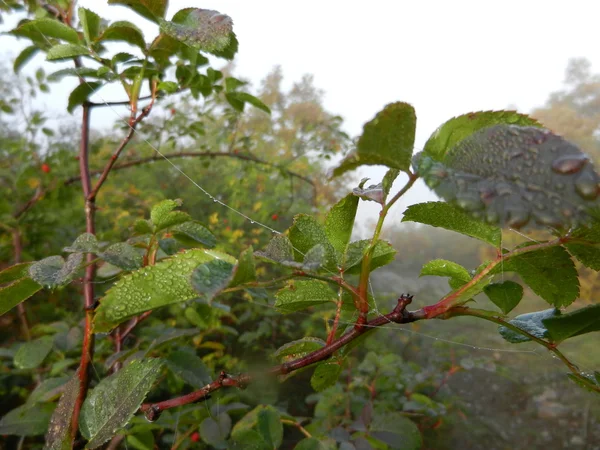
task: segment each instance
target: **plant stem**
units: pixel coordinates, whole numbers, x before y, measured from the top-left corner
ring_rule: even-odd
[[[508,260],[513,257],[538,250],[554,247],[568,242],[570,238],[566,237],[562,237],[551,241],[541,243],[519,248],[502,255],[498,255],[496,259],[492,261],[482,270],[468,282],[456,290],[450,293],[435,304],[423,307],[419,313],[424,314],[424,318],[429,319],[443,315],[451,308],[458,306],[468,300],[468,298],[463,298],[463,294],[469,289],[488,276],[493,269],[504,261]]]
[[[390,208],[409,190],[418,178],[416,174],[408,172],[409,179],[403,188],[388,202],[382,206],[371,242],[362,261],[361,271],[358,289],[357,308],[360,314],[356,324],[359,326],[365,323],[369,307],[368,304],[368,287],[370,272],[370,266],[373,253],[382,230],[383,225]]]
[[[22,259],[22,240],[20,231],[17,227],[11,230],[12,234],[12,241],[14,253],[14,263],[17,264],[21,263]],[[27,317],[25,306],[21,301],[17,306],[17,312],[19,319],[21,323],[21,329],[24,337],[27,341],[31,340],[30,328]]]

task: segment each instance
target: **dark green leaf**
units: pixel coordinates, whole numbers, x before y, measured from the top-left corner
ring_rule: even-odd
[[[170,353],[166,360],[167,367],[186,382],[196,389],[199,389],[211,382],[211,377],[208,369],[199,357],[195,354],[185,351],[176,350]]]
[[[61,69],[55,72],[51,73],[48,77],[48,81],[58,81],[62,80],[65,76],[82,77],[89,77],[98,78],[98,71],[99,70],[85,67],[79,68],[69,68]]]
[[[190,278],[195,269],[201,264],[220,259],[233,265],[237,262],[230,256],[222,253],[200,249],[193,249],[186,252],[179,253],[150,267],[145,267],[121,278],[107,293],[96,310],[94,321],[95,332],[108,332],[120,323],[140,313],[170,304],[187,301],[198,297],[198,293],[191,287]]]
[[[209,302],[222,290],[227,287],[232,279],[235,266],[235,260],[231,261],[233,258],[229,257],[227,261],[216,258],[210,261],[198,265],[191,275],[191,282],[193,287],[202,299]]]
[[[49,49],[47,53],[47,61],[55,61],[73,58],[79,56],[86,56],[90,54],[89,50],[85,47],[80,45],[70,44],[59,44]]]
[[[276,293],[276,299],[275,306],[283,312],[292,312],[302,310],[312,306],[337,301],[337,294],[324,282],[317,280],[291,280],[287,286]]]
[[[526,115],[513,111],[482,111],[465,114],[451,119],[442,125],[433,133],[424,146],[424,152],[429,156],[438,161],[442,161],[448,151],[461,141],[479,130],[495,125],[502,124],[528,126],[541,126],[541,124],[534,119]]]
[[[66,262],[61,256],[52,256],[36,262],[29,267],[29,274],[34,281],[43,286],[50,288],[62,286],[68,284],[75,276],[82,263],[82,253],[73,253],[68,256]]]
[[[126,21],[118,21],[111,24],[102,34],[98,39],[100,42],[107,41],[123,41],[138,47],[144,51],[146,50],[146,45],[142,31],[138,27],[131,23]]]
[[[163,81],[158,84],[157,89],[157,90],[166,92],[168,94],[172,94],[177,92],[180,86],[176,83],[171,81]]]
[[[126,448],[130,447],[139,450],[154,450],[156,447],[153,432],[149,429],[139,431],[134,434],[128,434],[126,440]]]
[[[543,339],[548,338],[548,332],[542,320],[552,317],[560,315],[560,311],[553,308],[547,310],[524,314],[520,315],[509,321],[509,323],[530,334],[538,338]],[[499,326],[499,332],[504,339],[512,343],[516,343],[527,342],[531,340],[530,338],[503,326]]]
[[[501,242],[501,232],[500,228],[485,223],[472,217],[454,206],[443,202],[427,202],[410,206],[404,213],[403,221],[411,221],[421,223],[454,231],[476,238],[489,243],[498,248]]]
[[[92,449],[101,445],[115,435],[117,431],[126,425],[131,419],[159,375],[162,363],[160,359],[147,359],[142,361],[134,360],[118,372],[103,379],[88,395],[82,407],[80,421],[80,430],[83,436],[88,440],[87,447]]]
[[[521,300],[523,295],[523,289],[521,285],[512,281],[505,281],[500,283],[493,283],[488,285],[484,288],[484,292],[493,303],[500,308],[503,313],[507,314],[517,306]]]
[[[154,22],[159,23],[159,19],[164,18],[168,4],[168,0],[108,0],[108,4],[118,4],[126,6],[130,8],[145,18]]]
[[[349,244],[346,254],[346,261],[344,265],[344,272],[348,274],[355,274],[360,273],[361,269],[362,260],[371,242],[370,240],[360,240]],[[370,270],[371,272],[379,267],[386,265],[393,261],[395,257],[396,251],[389,242],[378,240],[373,251],[370,264]]]
[[[397,412],[386,412],[384,413],[376,413],[373,418],[370,428],[371,435],[377,439],[386,443],[391,449],[404,450],[418,450],[422,448],[423,444],[423,440],[420,432],[416,424],[405,416]]]
[[[27,403],[31,404],[52,401],[58,399],[62,394],[66,387],[66,383],[71,379],[67,376],[59,376],[61,377],[49,378],[44,379],[31,393],[27,399]]]
[[[257,429],[260,435],[270,448],[277,449],[281,445],[283,437],[283,426],[281,422],[281,418],[279,412],[271,406],[267,406],[258,413]]]
[[[243,112],[245,103],[237,97],[236,93],[227,93],[226,92],[225,97],[227,101],[232,107],[235,110],[239,112]]]
[[[373,120],[365,124],[362,134],[357,143],[357,151],[349,156],[334,170],[333,175],[338,176],[361,165],[383,165],[404,171],[409,170],[414,143],[416,123],[416,117],[414,109],[411,105],[401,102],[397,102],[386,105],[383,110],[378,113]]]
[[[223,412],[214,417],[216,418],[210,417],[204,419],[200,425],[200,435],[203,441],[210,445],[220,448],[224,447],[225,441],[231,430],[232,423],[230,417],[227,413]]]
[[[238,100],[244,103],[248,103],[257,108],[263,111],[268,114],[271,114],[270,108],[266,105],[258,98],[250,94],[243,92],[235,92],[236,93],[227,94],[233,96]]]
[[[78,11],[78,15],[81,27],[82,27],[85,39],[87,44],[90,45],[93,43],[100,33],[101,19],[97,14],[90,10],[79,6]]]
[[[153,233],[153,229],[151,223],[147,220],[142,219],[138,219],[134,224],[133,229],[135,233],[135,234],[142,235],[147,234],[151,234]]]
[[[21,69],[26,64],[39,52],[40,48],[36,45],[32,45],[27,47],[21,51],[14,61],[13,67],[14,73],[18,73]]]
[[[73,442],[71,430],[72,417],[79,392],[80,381],[76,372],[71,378],[65,386],[65,389],[51,418],[46,435],[46,443],[43,450],[70,450],[73,446]]]
[[[333,447],[327,442],[322,442],[318,439],[314,437],[309,437],[311,438],[307,438],[300,440],[293,450],[329,450]],[[344,450],[341,446],[339,450]],[[352,450],[356,449],[353,445]],[[333,448],[336,448],[335,443]]]
[[[53,38],[69,42],[75,44],[79,43],[79,37],[75,29],[72,28],[55,19],[45,18],[41,18],[35,20],[27,21],[23,23],[18,27],[12,31],[12,35],[26,37],[38,41],[40,33],[47,38]]]
[[[569,313],[544,319],[543,324],[547,329],[550,336],[554,342],[560,342],[572,337],[596,331],[600,331],[600,304],[594,304]]]
[[[185,243],[189,243],[190,241],[196,244],[199,243],[208,248],[213,248],[216,244],[216,238],[208,229],[199,223],[194,221],[187,221],[172,228],[173,237]]]
[[[257,431],[249,429],[244,429],[237,432],[236,433],[234,428],[234,433],[232,433],[231,442],[231,448],[237,450],[245,449],[252,450],[272,450]]]
[[[10,435],[27,436],[42,435],[46,432],[54,408],[54,404],[47,403],[43,404],[38,404],[34,405],[26,404],[10,411],[1,418],[0,422],[0,435]]]
[[[589,210],[599,207],[600,179],[588,157],[575,145],[543,128],[497,125],[477,131],[447,151],[441,161],[437,162],[424,152],[415,157],[415,165],[419,174],[438,195],[447,201],[457,205],[475,217],[494,224],[516,228],[527,226],[541,228],[570,228],[589,221]]]
[[[15,355],[13,361],[14,366],[19,369],[32,369],[41,365],[52,349],[52,338],[48,336],[46,336],[27,342],[20,346]]]
[[[163,20],[159,20],[160,27],[162,32],[196,49],[210,52],[223,51],[228,47],[231,41],[231,35],[233,32],[233,23],[231,18],[216,11],[196,8],[188,8],[178,11],[171,22]]]
[[[96,253],[99,251],[98,242],[96,236],[92,234],[88,233],[84,233],[78,236],[71,246],[64,247],[63,251],[73,253]]]
[[[143,264],[143,256],[136,248],[126,243],[115,243],[102,252],[98,253],[98,256],[105,261],[115,266],[128,271],[140,268]]]
[[[182,205],[181,200],[164,200],[153,207],[150,214],[152,223],[156,232],[160,231],[169,227],[181,224],[185,222],[191,221],[191,217],[188,214],[181,211],[174,211],[172,210]]]
[[[576,240],[586,241],[590,244],[576,243],[567,243],[565,246],[572,255],[584,265],[596,271],[600,271],[600,248],[598,244],[600,244],[600,221],[595,220],[588,226],[583,226],[576,229],[571,233],[571,237]]]
[[[294,217],[293,224],[288,233],[289,238],[294,248],[294,259],[297,261],[302,261],[306,253],[318,244],[324,245],[326,252],[326,267],[331,270],[335,269],[337,260],[335,250],[329,241],[327,233],[322,225],[318,223],[316,219],[312,216],[303,214],[299,214]]]
[[[256,281],[256,275],[254,253],[253,248],[249,247],[241,253],[239,257],[238,262],[233,279],[230,284],[231,287],[237,286],[241,284],[244,284],[249,282]]]
[[[69,94],[68,104],[67,108],[68,112],[72,113],[75,108],[83,104],[88,101],[89,97],[96,91],[102,87],[102,83],[98,82],[85,82],[79,85]]]
[[[337,381],[342,370],[342,366],[335,362],[327,362],[323,363],[320,363],[316,368],[310,380],[312,386],[315,391],[320,392],[334,385]]]
[[[386,199],[388,195],[394,182],[398,176],[400,172],[400,170],[396,169],[389,169],[383,179],[381,184],[385,194]]]
[[[511,258],[502,265],[497,266],[498,270],[510,271],[518,273],[524,282],[539,296],[555,307],[569,306],[579,296],[579,282],[577,270],[567,251],[561,247],[552,247],[522,254]]]
[[[572,373],[568,373],[567,375],[570,379],[581,387],[591,392],[598,393],[598,386],[600,386],[600,382],[598,382],[598,379],[586,374],[580,374],[581,378]]]
[[[293,247],[288,237],[282,234],[278,234],[271,239],[264,251],[256,251],[255,254],[257,257],[278,263],[284,263],[294,261]]]
[[[20,279],[29,276],[29,268],[33,263],[28,262],[26,263],[22,263],[16,264],[5,269],[0,272],[0,284],[12,282]]]
[[[290,342],[277,349],[273,356],[282,363],[289,360],[300,358],[311,352],[321,349],[327,344],[321,338],[307,337],[301,339]]]

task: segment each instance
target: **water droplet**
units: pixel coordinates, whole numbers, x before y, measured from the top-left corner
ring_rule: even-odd
[[[507,209],[507,214],[506,221],[507,225],[514,229],[518,229],[526,225],[529,221],[529,213],[527,210],[519,208],[514,208],[510,209]]]
[[[468,211],[473,211],[478,210],[483,208],[483,204],[480,199],[476,194],[468,192],[463,193],[459,193],[457,196],[456,201],[459,207]]]
[[[552,163],[552,170],[560,174],[571,174],[580,171],[583,167],[588,161],[587,155],[582,154],[574,155],[566,155],[556,159]]]
[[[498,223],[500,218],[498,212],[493,210],[488,210],[486,213],[486,220],[488,223],[493,224]]]
[[[539,224],[554,227],[559,227],[562,225],[562,221],[556,217],[552,214],[548,212],[535,211],[533,214],[536,220]]]
[[[598,178],[593,171],[586,171],[581,174],[575,181],[575,187],[578,194],[583,198],[589,200],[593,200],[597,198],[599,194]]]

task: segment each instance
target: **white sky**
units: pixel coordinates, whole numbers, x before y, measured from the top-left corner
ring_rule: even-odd
[[[568,58],[587,57],[597,69],[600,60],[598,22],[600,2],[589,0],[554,1],[522,0],[485,1],[451,0],[373,1],[368,2],[329,0],[279,1],[171,0],[167,19],[181,8],[193,6],[216,10],[232,16],[241,47],[235,61],[238,75],[257,82],[275,65],[281,65],[288,83],[297,80],[305,73],[314,73],[316,86],[325,91],[325,106],[330,112],[342,115],[346,121],[345,128],[352,136],[360,133],[362,125],[387,103],[400,100],[409,102],[416,108],[418,121],[416,147],[421,148],[431,132],[450,117],[472,111],[505,108],[512,104],[525,113],[544,103],[550,92],[560,88]],[[125,8],[118,6],[107,6],[105,1],[83,0],[80,4],[114,20],[131,20],[144,30],[147,40],[156,32],[153,26]],[[424,186],[419,186],[395,210],[400,214],[407,205],[434,198]],[[66,94],[49,103],[49,109],[63,116],[66,105]],[[16,52],[18,47],[13,39],[0,36],[0,52]],[[373,182],[379,182],[384,170],[360,170],[357,177],[370,176]],[[108,123],[114,119],[115,112],[105,108],[101,122]],[[376,216],[375,203],[369,202],[373,208],[361,210],[363,215]],[[107,100],[117,100],[102,90],[101,95]],[[43,61],[39,56],[29,68],[34,68]]]

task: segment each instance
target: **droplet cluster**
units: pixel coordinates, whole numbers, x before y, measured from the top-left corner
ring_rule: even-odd
[[[496,125],[481,130],[464,139],[446,153],[443,162],[435,161],[426,155],[419,154],[416,160],[417,170],[429,186],[441,197],[489,223],[503,225],[518,229],[526,226],[537,227],[568,228],[587,222],[591,208],[597,207],[600,194],[600,178],[588,157],[578,147],[547,130],[540,128],[509,125]]]

